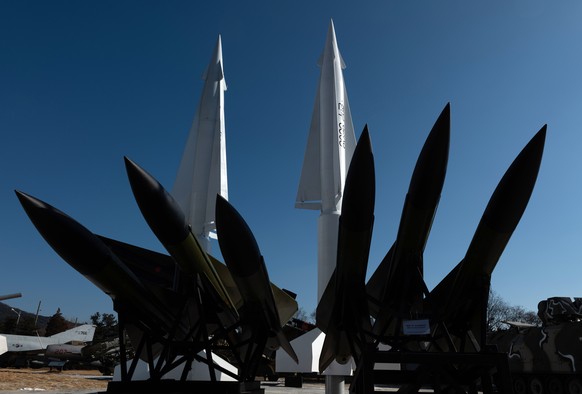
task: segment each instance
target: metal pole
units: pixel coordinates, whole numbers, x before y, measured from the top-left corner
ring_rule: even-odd
[[[17,322],[16,321],[16,326],[18,326],[21,314],[21,311],[17,311],[13,308],[11,308],[12,311],[18,315]]]
[[[36,327],[39,314],[40,311],[41,301],[39,301],[36,314],[35,317],[34,326]]]
[[[325,394],[344,394],[345,390],[345,377],[343,376],[330,375],[326,375],[325,384]]]

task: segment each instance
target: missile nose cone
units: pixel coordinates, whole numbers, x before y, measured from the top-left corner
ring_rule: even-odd
[[[83,275],[91,274],[99,269],[104,259],[112,259],[111,252],[104,243],[99,240],[93,233],[76,221],[61,211],[41,200],[19,191],[15,191],[20,202],[30,219],[41,235],[54,250],[68,263]]]
[[[189,235],[189,228],[185,216],[174,199],[155,178],[127,157],[124,157],[126,169],[132,190],[137,203],[146,221],[159,240],[164,244],[176,244],[184,240]]]
[[[515,229],[525,210],[534,187],[540,167],[545,141],[547,125],[544,125],[529,142],[523,149],[510,166],[499,183],[490,200],[483,215],[483,222],[496,231],[503,233],[511,233]]]
[[[372,224],[375,200],[375,172],[374,161],[369,133],[366,124],[354,152],[346,178],[342,208],[341,221],[349,225],[354,231],[360,231],[369,229]]]
[[[255,273],[259,269],[260,253],[258,245],[255,238],[247,224],[242,217],[230,203],[220,195],[217,195],[216,204],[216,224],[219,246],[225,261],[230,271],[236,276],[241,277],[245,277]]]
[[[47,204],[40,200],[30,195],[18,190],[14,190],[21,204],[27,213],[31,212],[35,209],[42,209],[47,208],[48,204]]]
[[[450,103],[448,103],[439,116],[427,138],[417,161],[411,180],[408,193],[412,203],[419,208],[426,209],[435,205],[438,201],[444,183],[448,159],[450,138]]]
[[[209,64],[203,74],[202,79],[204,80],[219,81],[224,79],[223,63],[222,56],[222,49],[221,36],[219,35]]]

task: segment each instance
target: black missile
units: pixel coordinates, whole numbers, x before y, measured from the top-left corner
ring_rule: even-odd
[[[139,317],[152,328],[168,328],[174,317],[169,313],[170,308],[157,298],[130,269],[126,267],[123,263],[99,237],[72,218],[54,207],[36,198],[16,190],[16,195],[27,214],[41,235],[54,250],[70,265],[113,299],[117,310],[122,307],[124,311],[134,311],[134,315]]]
[[[352,356],[356,358],[360,356],[366,341],[366,333],[371,333],[371,326],[365,286],[365,279],[374,218],[375,190],[375,179],[374,160],[367,125],[361,135],[353,155],[346,178],[342,208],[339,224],[336,268],[330,279],[317,307],[316,316],[317,325],[326,335],[319,362],[319,371],[324,371],[334,359],[341,364],[345,364]]]
[[[448,158],[450,135],[450,104],[447,104],[441,113],[428,136],[417,160],[405,200],[396,241],[368,282],[367,287],[368,295],[376,301],[370,303],[370,312],[375,318],[374,331],[375,335],[395,335],[394,330],[399,329],[398,320],[412,318],[416,311],[411,310],[412,305],[421,300],[424,286],[423,275],[423,254],[440,198],[445,178]]]
[[[529,142],[515,159],[502,178],[489,201],[464,258],[430,293],[429,300],[436,315],[448,328],[453,334],[459,337],[469,334],[474,350],[478,350],[484,342],[487,299],[492,273],[526,208],[534,188],[542,158],[547,127],[545,124]]]
[[[234,207],[225,199],[217,194],[216,207],[216,225],[219,244],[223,257],[239,290],[245,304],[241,310],[241,318],[243,326],[243,336],[246,327],[257,343],[264,344],[263,348],[259,345],[256,353],[259,357],[263,352],[265,345],[270,351],[281,347],[298,363],[298,358],[281,328],[287,323],[280,320],[279,313],[265,264],[254,235],[244,219]]]
[[[125,163],[128,176],[134,196],[142,214],[151,229],[169,253],[176,261],[183,272],[192,276],[199,274],[202,281],[225,312],[222,316],[228,326],[239,318],[236,308],[228,292],[208,255],[202,248],[191,231],[184,214],[175,200],[153,176],[126,157]]]

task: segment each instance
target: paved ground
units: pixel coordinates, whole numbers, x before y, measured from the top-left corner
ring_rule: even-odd
[[[107,385],[111,378],[106,376],[96,375],[96,371],[69,371],[57,372],[46,369],[0,369],[0,394],[15,394],[32,393],[55,394],[91,394],[102,393],[107,390]],[[321,381],[308,380],[303,382],[302,388],[285,387],[283,378],[276,382],[262,382],[261,387],[265,390],[265,394],[325,394],[325,384]],[[396,392],[395,388],[377,387],[376,390],[386,392]],[[349,393],[349,385],[345,385],[345,394]],[[424,392],[432,392],[430,389]]]
[[[322,383],[305,383],[302,388],[285,387],[282,381],[278,383],[263,383],[261,387],[265,389],[265,394],[321,394],[325,393],[325,385]],[[15,391],[6,391],[0,390],[0,394],[20,394],[31,393],[54,394],[99,394],[93,390],[60,390],[54,391],[52,390],[48,391],[38,390],[31,389],[22,389]],[[381,387],[383,388],[376,388],[377,391],[388,392],[396,392],[397,390],[393,388]],[[349,394],[349,386],[346,385],[344,393]],[[421,390],[421,392],[432,392],[432,390]]]

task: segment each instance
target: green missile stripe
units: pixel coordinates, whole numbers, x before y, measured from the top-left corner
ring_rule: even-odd
[[[207,254],[202,248],[192,233],[190,232],[182,242],[176,245],[166,245],[167,249],[176,260],[182,271],[190,275],[200,274],[205,276],[212,285],[214,289],[220,298],[233,313],[238,317],[238,313],[236,307]]]
[[[226,290],[237,310],[241,308],[243,304],[243,300],[239,290],[227,266],[212,256],[207,254],[214,268],[222,282]]]

